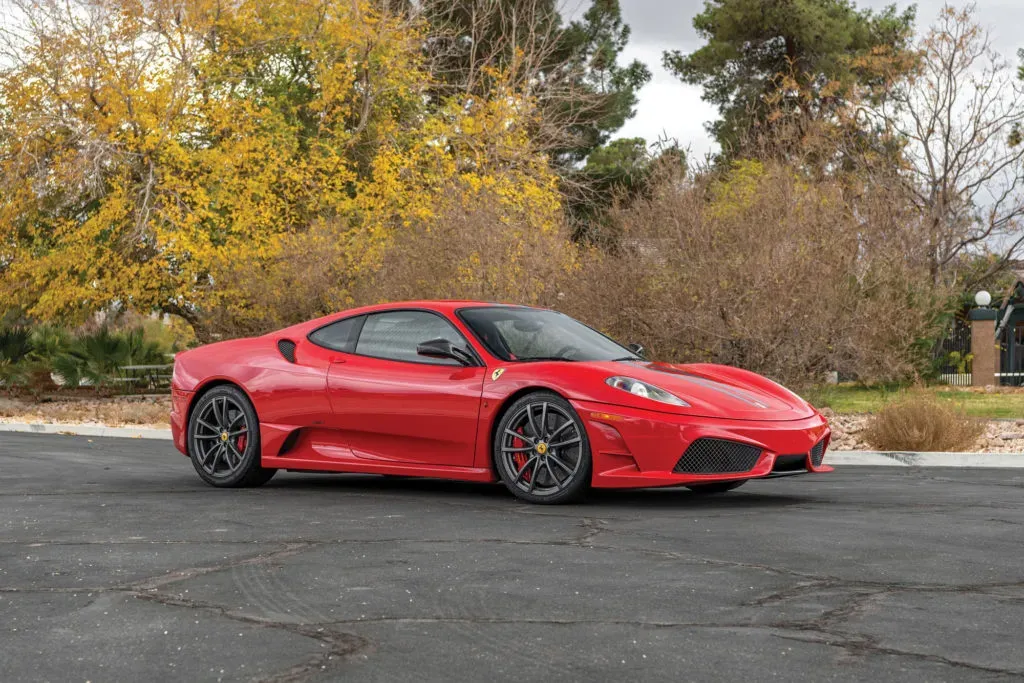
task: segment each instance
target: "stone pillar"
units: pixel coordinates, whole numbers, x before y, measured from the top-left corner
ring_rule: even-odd
[[[995,374],[998,370],[999,356],[996,345],[995,332],[997,310],[989,308],[976,308],[969,312],[971,323],[971,352],[973,356],[972,367],[972,386],[981,387],[998,384]]]

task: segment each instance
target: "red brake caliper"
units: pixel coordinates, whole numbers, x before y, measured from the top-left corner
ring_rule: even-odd
[[[239,435],[236,441],[236,447],[239,453],[243,453],[244,454],[247,442],[247,433],[243,433]]]
[[[529,459],[527,452],[516,452],[512,455],[517,468],[517,471],[522,469],[525,466]],[[523,448],[527,445],[525,441],[519,438],[513,438],[512,445],[513,448]],[[525,472],[523,475],[523,480],[529,482],[533,472]],[[522,427],[516,430],[518,433],[522,433]]]

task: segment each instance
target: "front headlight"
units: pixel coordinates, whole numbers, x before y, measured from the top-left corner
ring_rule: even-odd
[[[690,406],[686,401],[656,386],[633,378],[622,376],[615,376],[607,379],[606,383],[610,386],[625,391],[634,395],[660,402],[680,406]]]

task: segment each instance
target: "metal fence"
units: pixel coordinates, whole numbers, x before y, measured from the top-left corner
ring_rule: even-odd
[[[1000,384],[1006,386],[1024,386],[1024,324],[1018,323],[1011,326],[1006,326],[1002,331],[998,340],[1000,349],[999,358],[1000,370],[997,374]]]
[[[949,328],[946,335],[937,343],[933,350],[933,358],[938,371],[938,381],[942,383],[957,386],[968,386],[972,385],[971,372],[971,362],[973,358],[971,351],[971,330],[969,324],[964,321],[956,320]]]

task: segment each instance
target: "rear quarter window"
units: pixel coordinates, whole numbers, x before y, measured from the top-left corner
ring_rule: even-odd
[[[356,316],[331,323],[314,331],[308,335],[308,340],[319,346],[333,350],[350,353],[354,353],[359,333],[366,316]]]

